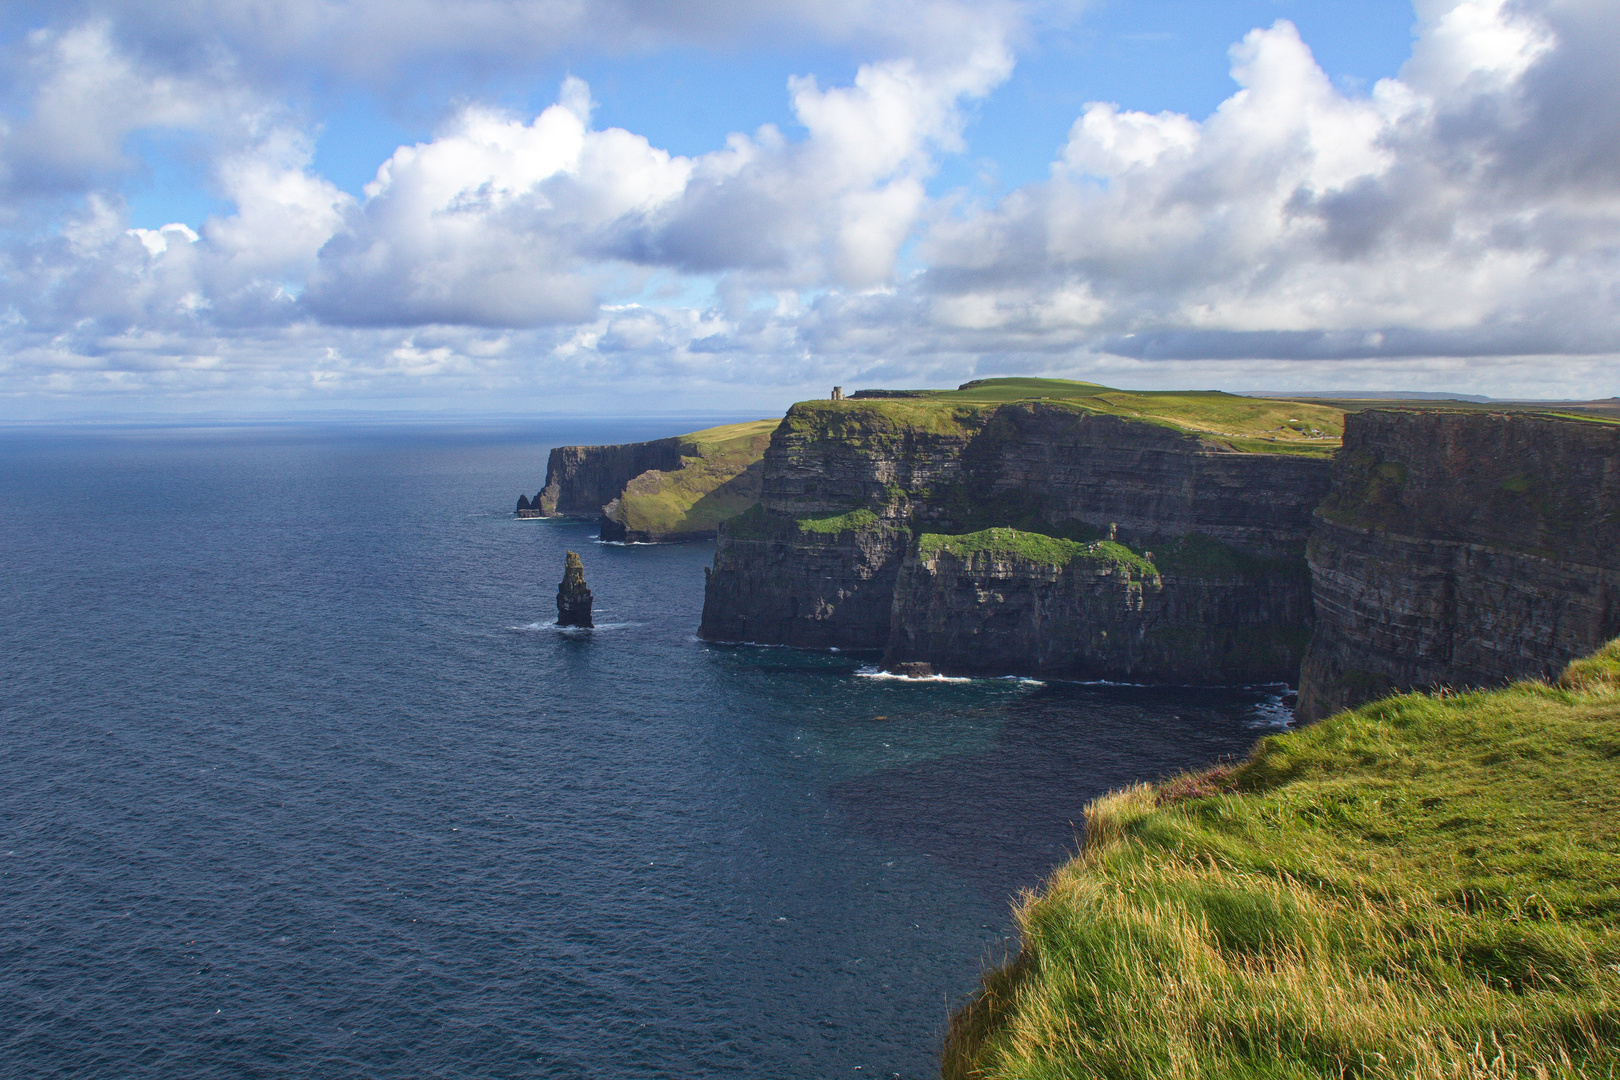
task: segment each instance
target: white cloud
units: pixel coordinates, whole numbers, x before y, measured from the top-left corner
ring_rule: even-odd
[[[1015,16],[917,0],[781,4],[468,4],[456,29],[436,3],[384,33],[381,4],[284,0],[263,42],[245,43],[247,6],[162,7],[156,23],[192,20],[197,51],[143,52],[113,5],[84,5],[107,18],[34,35],[16,88],[24,103],[0,130],[0,394],[160,398],[250,394],[281,400],[465,400],[514,404],[528,394],[622,406],[627,385],[659,405],[715,392],[764,398],[833,383],[916,385],[1019,370],[1072,374],[1134,384],[1481,386],[1502,393],[1612,393],[1620,327],[1620,87],[1610,56],[1620,22],[1613,0],[1425,0],[1411,62],[1365,95],[1335,88],[1288,22],[1252,32],[1231,51],[1237,91],[1207,118],[1089,104],[1056,149],[1049,177],[986,208],[926,194],[940,156],[961,150],[965,107],[1008,77]],[[340,69],[346,40],[383,33],[364,65],[424,54],[518,53],[552,31],[581,42],[617,24],[633,46],[812,29],[823,41],[871,37],[876,51],[847,86],[797,79],[786,89],[802,136],[764,126],[704,155],[672,155],[632,131],[594,126],[588,88],[573,79],[538,117],[468,104],[432,140],[395,150],[357,201],[312,171],[310,129],[250,76],[276,57]],[[232,208],[196,228],[131,229],[109,179],[130,168],[128,135],[155,125],[204,133],[213,188]],[[482,26],[481,46],[455,41]]]
[[[762,282],[865,288],[886,281],[927,202],[923,184],[941,148],[959,145],[962,98],[984,95],[1011,70],[1010,55],[996,40],[956,64],[930,69],[908,60],[861,66],[852,86],[823,89],[808,77],[791,82],[793,107],[808,135],[795,143],[767,125],[752,136],[733,135],[724,149],[694,158],[673,156],[624,129],[592,129],[588,88],[577,79],[565,83],[560,101],[529,122],[480,108],[469,109],[433,142],[401,148],[381,167],[364,204],[349,211],[344,229],[324,248],[306,300],[328,322],[358,324],[459,323],[507,327],[590,320],[616,268],[751,273]]]
[[[1613,130],[1614,77],[1608,63],[1571,42],[1614,39],[1620,28],[1611,4],[1554,3],[1536,15],[1497,0],[1422,4],[1421,36],[1401,78],[1380,81],[1368,97],[1346,96],[1326,78],[1289,22],[1252,32],[1233,51],[1233,75],[1242,88],[1201,124],[1175,114],[1146,115],[1095,103],[1077,121],[1049,182],[1015,194],[993,212],[936,226],[924,248],[936,319],[943,325],[974,327],[985,339],[1101,347],[1138,356],[1373,356],[1615,352],[1620,349],[1620,320],[1602,299],[1619,285],[1620,175],[1572,177],[1589,128]],[[1550,117],[1543,94],[1571,83],[1601,92]],[[1555,141],[1537,135],[1548,122],[1566,133]]]

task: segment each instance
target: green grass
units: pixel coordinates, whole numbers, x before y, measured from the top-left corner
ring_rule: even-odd
[[[682,468],[665,472],[653,470],[630,481],[620,499],[616,519],[636,534],[664,536],[712,532],[719,522],[741,513],[757,503],[759,495],[759,464],[779,421],[763,420],[707,429],[681,436]]]
[[[1159,572],[1153,563],[1124,545],[1110,541],[1081,542],[1009,528],[991,528],[963,535],[922,534],[918,541],[919,556],[928,559],[942,553],[966,559],[976,554],[1017,558],[1038,564],[1062,568],[1078,560],[1126,568],[1143,577],[1159,577]]]
[[[833,410],[875,410],[896,421],[961,426],[960,409],[981,409],[1017,401],[1044,401],[1086,411],[1155,423],[1191,432],[1241,451],[1329,456],[1342,440],[1344,409],[1330,404],[1244,397],[1216,391],[1181,391],[1147,392],[1123,391],[1091,383],[1035,378],[978,379],[951,391],[906,391],[920,396],[897,399],[860,399],[838,403],[807,403]]]
[[[821,518],[811,518],[797,519],[795,523],[801,532],[827,535],[860,530],[874,526],[879,519],[877,514],[869,509],[861,508],[838,515]]]
[[[933,394],[920,399],[818,400],[800,402],[791,407],[784,422],[791,431],[812,431],[821,436],[861,446],[879,445],[897,440],[915,432],[952,435],[968,435],[974,430],[974,422],[984,410],[979,403],[965,404],[937,400]]]
[[[987,976],[981,994],[954,1018],[944,1060],[946,1077],[1216,1078],[1614,1076],[1620,1063],[1620,641],[1571,666],[1557,685],[1525,683],[1494,692],[1389,698],[1262,742],[1247,761],[1110,795],[1087,807],[1085,848],[1016,908],[1024,946],[1016,962]]]

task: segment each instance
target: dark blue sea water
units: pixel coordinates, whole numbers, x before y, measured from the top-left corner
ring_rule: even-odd
[[[9,1077],[921,1077],[933,1074],[947,1013],[1009,946],[1009,899],[1072,850],[1083,803],[1107,789],[1246,749],[1277,713],[1272,693],[1021,684],[1017,682],[911,683],[862,676],[860,658],[697,642],[707,545],[604,547],[591,524],[514,520],[515,496],[539,488],[550,445],[646,438],[704,425],[692,422],[40,430],[0,432],[0,1074]],[[590,633],[554,630],[555,590],[567,549],[583,554],[600,626]]]

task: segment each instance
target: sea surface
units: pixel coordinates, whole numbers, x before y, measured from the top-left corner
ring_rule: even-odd
[[[0,1077],[469,1077],[931,1077],[945,1023],[984,967],[1016,948],[1008,903],[1073,850],[1084,803],[1106,790],[1241,752],[1282,721],[1277,688],[1218,690],[872,678],[869,657],[702,643],[694,637],[712,545],[603,546],[592,522],[515,520],[516,495],[540,488],[550,446],[660,437],[713,419],[663,421],[9,429],[0,440]],[[551,625],[566,551],[581,553],[599,626],[565,633]]]

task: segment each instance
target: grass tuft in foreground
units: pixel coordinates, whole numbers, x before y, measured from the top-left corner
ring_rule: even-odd
[[[1017,961],[987,976],[981,994],[953,1018],[943,1073],[949,1078],[1388,1077],[1445,1078],[1614,1076],[1620,1069],[1620,645],[1619,640],[1570,668],[1556,686],[1525,683],[1494,692],[1391,698],[1261,742],[1248,761],[1106,796],[1088,807],[1085,849],[1016,909],[1024,945]]]

